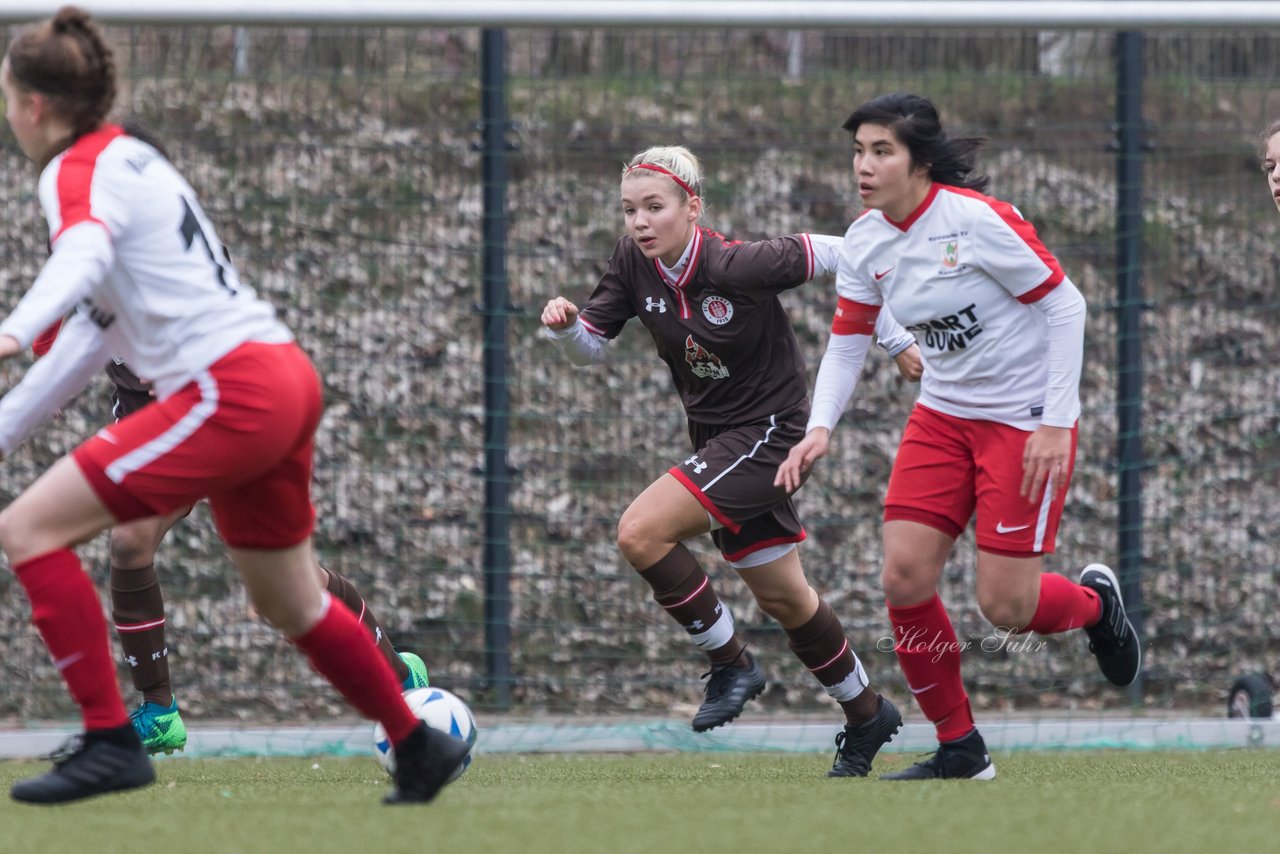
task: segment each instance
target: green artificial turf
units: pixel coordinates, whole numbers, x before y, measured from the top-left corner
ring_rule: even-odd
[[[467,774],[427,807],[383,807],[379,801],[389,782],[369,758],[169,759],[157,762],[159,782],[147,789],[59,807],[30,807],[5,800],[0,807],[0,850],[16,852],[352,852],[356,854],[474,852],[635,852],[681,854],[685,852],[1080,852],[1199,852],[1225,848],[1265,852],[1280,844],[1280,752],[1243,750],[1206,752],[1078,752],[995,754],[999,776],[992,782],[899,783],[824,778],[830,757],[792,754],[479,755]],[[44,767],[33,762],[0,762],[0,782],[5,786]],[[893,754],[879,759],[875,774],[901,767],[916,757]]]

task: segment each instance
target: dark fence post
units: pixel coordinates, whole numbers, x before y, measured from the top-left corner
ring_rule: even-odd
[[[483,212],[483,300],[484,480],[484,611],[486,680],[496,708],[509,709],[512,694],[510,603],[510,494],[508,382],[508,284],[506,266],[506,204],[507,188],[506,155],[508,123],[506,105],[505,32],[499,28],[482,30],[481,57]]]
[[[1139,638],[1144,635],[1145,611],[1142,592],[1143,517],[1141,476],[1145,463],[1142,442],[1142,319],[1145,306],[1142,287],[1144,122],[1142,117],[1143,57],[1143,33],[1122,31],[1117,38],[1117,314],[1118,520],[1118,574],[1126,607]],[[1144,681],[1141,672],[1129,690],[1131,703],[1141,704]]]

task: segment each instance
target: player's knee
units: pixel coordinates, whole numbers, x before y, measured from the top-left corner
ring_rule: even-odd
[[[807,594],[809,588],[802,588],[798,591],[786,590],[775,590],[759,592],[753,591],[758,607],[771,618],[786,627],[793,627],[803,624],[812,611],[811,603]]]
[[[154,550],[150,538],[126,527],[112,529],[109,547],[111,564],[116,567],[125,568],[141,567],[153,562]]]
[[[786,624],[794,621],[794,612],[798,603],[792,602],[790,598],[777,591],[754,592],[754,597],[759,608],[771,618],[781,623]]]
[[[652,551],[652,537],[643,523],[628,511],[619,521],[616,534],[617,547],[626,560],[638,569],[646,569],[653,562],[650,558]]]
[[[995,627],[1017,632],[1029,624],[1034,614],[1035,602],[1026,603],[1018,597],[1005,594],[984,594],[979,591],[978,600],[979,607],[985,618]]]
[[[909,564],[886,560],[882,573],[882,586],[886,599],[892,604],[898,605],[915,604],[930,598],[934,592],[934,581],[931,574]]]
[[[298,638],[310,631],[321,618],[323,614],[304,607],[294,600],[284,596],[266,597],[253,597],[253,606],[261,618],[289,638]]]

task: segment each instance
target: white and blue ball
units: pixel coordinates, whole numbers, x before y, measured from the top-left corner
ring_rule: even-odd
[[[411,712],[430,727],[465,741],[469,748],[474,748],[477,736],[477,730],[473,715],[466,703],[453,694],[440,688],[426,687],[404,692],[403,697]],[[375,725],[373,739],[376,758],[389,775],[394,773],[395,765],[394,753],[384,727],[380,723]],[[447,782],[452,782],[461,776],[471,763],[473,755],[470,751]]]

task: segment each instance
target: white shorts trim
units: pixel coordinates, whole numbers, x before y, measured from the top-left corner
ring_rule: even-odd
[[[798,543],[785,543],[754,551],[736,561],[728,561],[731,566],[736,569],[752,568],[766,564],[782,557],[798,547]]]
[[[1042,552],[1050,511],[1052,507],[1056,493],[1055,479],[1053,475],[1049,475],[1046,480],[1044,492],[1037,516],[1033,547],[1033,551]]]
[[[162,457],[186,440],[214,415],[218,407],[219,393],[216,381],[208,371],[203,371],[195,378],[201,393],[201,398],[183,417],[167,430],[144,444],[120,457],[108,465],[104,471],[105,476],[118,486],[126,477]]]

